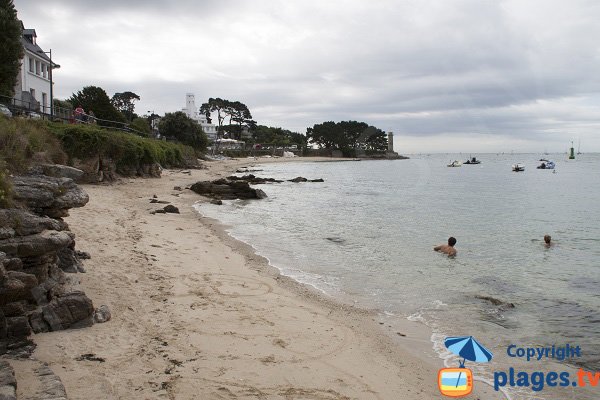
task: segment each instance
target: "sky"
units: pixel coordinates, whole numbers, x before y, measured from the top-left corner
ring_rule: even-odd
[[[36,29],[38,44],[45,50],[52,49],[53,60],[62,67],[54,71],[55,97],[63,99],[87,85],[101,86],[111,96],[117,92],[132,91],[142,98],[136,105],[137,114],[174,112],[184,108],[186,93],[195,93],[197,106],[214,96],[245,103],[258,123],[305,133],[306,128],[325,121],[359,120],[394,134],[395,150],[401,153],[440,152],[565,152],[572,140],[584,152],[600,152],[600,1],[566,0],[318,0],[147,0],[143,2],[116,0],[13,0],[24,27]]]

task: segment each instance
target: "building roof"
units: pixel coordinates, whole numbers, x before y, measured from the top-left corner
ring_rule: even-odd
[[[36,44],[32,43],[32,42],[25,38],[25,36],[30,36],[37,37],[34,29],[23,29],[23,34],[21,40],[23,46],[25,50],[30,52],[50,63],[50,59],[46,53],[44,53],[43,49]],[[60,67],[54,62],[52,62],[54,69]]]

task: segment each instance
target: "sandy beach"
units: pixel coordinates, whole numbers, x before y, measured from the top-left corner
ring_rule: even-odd
[[[77,275],[83,289],[97,307],[106,303],[112,312],[111,321],[88,328],[40,334],[33,337],[38,346],[32,357],[47,364],[61,378],[70,399],[428,399],[442,398],[437,389],[437,370],[444,366],[431,349],[430,332],[424,327],[408,321],[396,338],[384,332],[375,313],[339,303],[280,275],[248,246],[231,238],[217,222],[201,216],[191,206],[204,198],[188,190],[174,190],[175,186],[185,187],[197,181],[229,175],[239,166],[278,160],[231,160],[210,162],[207,169],[186,171],[165,170],[161,179],[126,179],[111,185],[84,185],[91,201],[83,209],[72,209],[67,221],[77,237],[77,248],[90,253],[92,258],[85,262],[86,273]],[[150,214],[164,204],[149,204],[153,196],[179,207],[180,214]],[[27,387],[28,361],[16,361],[14,365],[20,387]],[[476,393],[466,398],[504,398],[483,384],[477,384]],[[76,360],[85,354],[93,354],[92,360]]]

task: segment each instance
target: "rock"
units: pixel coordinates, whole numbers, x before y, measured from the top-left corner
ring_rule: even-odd
[[[230,181],[226,179],[219,179],[211,182],[209,181],[205,181],[197,182],[191,186],[191,190],[199,194],[212,198],[225,200],[244,199],[260,199],[268,197],[263,190],[251,188],[247,181]]]
[[[302,177],[297,177],[287,181],[297,183],[302,182],[323,182],[325,181],[321,178],[309,180],[309,179]]]
[[[293,182],[297,183],[302,182],[307,182],[308,180],[307,178],[301,177],[298,177],[288,180],[289,182]]]
[[[50,327],[52,331],[89,326],[93,325],[93,314],[94,310],[92,302],[82,291],[74,291],[61,297],[55,298],[48,304],[42,307],[43,317]]]
[[[515,304],[508,302],[489,296],[480,295],[476,295],[475,298],[482,300],[487,301],[494,305],[499,307],[505,309],[515,308]]]
[[[91,259],[91,255],[87,252],[83,251],[75,250],[75,254],[78,259],[83,260],[87,259]]]
[[[102,305],[94,310],[94,321],[97,323],[103,323],[109,321],[111,318],[111,313],[107,305]]]
[[[58,218],[68,216],[68,209],[78,207],[82,207],[89,201],[89,197],[72,179],[66,178],[56,178],[43,175],[28,175],[26,176],[17,176],[13,178],[13,197],[15,201],[24,205],[36,214],[53,218]]]
[[[10,238],[11,239],[0,240],[0,250],[10,256],[15,256],[20,258],[27,257],[40,256],[51,252],[55,252],[70,245],[74,239],[66,232],[52,231],[48,230],[37,234],[26,236]]]
[[[163,209],[157,209],[159,210],[152,211],[151,214],[164,214],[167,212]]]
[[[11,317],[16,316],[25,315],[26,311],[27,302],[23,300],[13,302],[3,305],[1,308],[6,318],[7,317]]]
[[[167,213],[174,213],[178,214],[180,213],[179,209],[175,206],[171,205],[168,205],[163,208],[163,210]]]
[[[49,368],[47,364],[43,364],[39,367],[34,369],[35,374],[39,382],[35,386],[37,390],[33,397],[24,400],[34,399],[38,400],[67,400],[67,394],[61,379]]]
[[[68,166],[56,164],[44,164],[40,166],[41,171],[44,175],[59,178],[69,178],[74,181],[78,181],[84,175],[84,171],[79,169]]]
[[[231,181],[245,181],[251,184],[277,183],[280,183],[284,181],[280,180],[277,180],[273,178],[265,178],[257,177],[252,174],[248,174],[241,177],[235,176],[229,176],[227,179]]]
[[[30,314],[29,319],[29,325],[31,326],[32,330],[35,334],[42,333],[50,331],[50,327],[43,317],[43,313],[41,310],[37,310]]]
[[[218,205],[222,205],[223,204],[222,200],[218,199],[211,199],[210,202],[212,204]]]
[[[153,198],[153,199],[150,200],[150,203],[153,204],[169,204],[170,202],[162,200],[158,200]]]
[[[173,189],[173,190],[182,191],[183,189],[179,186],[175,186]]]
[[[85,271],[81,262],[77,256],[75,251],[70,248],[64,248],[57,251],[58,259],[58,265],[64,272],[71,273],[75,273]]]
[[[18,317],[12,317],[6,318],[7,334],[9,338],[11,337],[20,338],[29,336],[31,333],[31,328],[29,324],[28,318],[24,316],[20,316]]]
[[[16,400],[16,396],[17,382],[15,376],[14,370],[10,364],[5,360],[0,360],[0,400]]]

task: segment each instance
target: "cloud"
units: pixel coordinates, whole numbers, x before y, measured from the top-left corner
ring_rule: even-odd
[[[459,151],[448,137],[470,137],[483,148],[508,141],[528,151],[548,140],[558,149],[575,136],[583,136],[589,145],[600,151],[600,141],[593,137],[599,126],[600,57],[599,26],[600,6],[592,1],[517,1],[482,2],[474,0],[432,1],[307,1],[303,2],[245,1],[149,1],[142,3],[109,0],[101,4],[90,1],[69,2],[48,0],[43,7],[31,0],[17,0],[15,4],[26,26],[36,28],[41,47],[50,48],[61,67],[55,74],[57,97],[66,97],[90,83],[105,88],[109,94],[130,89],[142,97],[137,110],[155,110],[161,113],[182,109],[186,92],[195,92],[198,104],[213,96],[246,102],[258,122],[304,132],[306,127],[328,120],[358,119],[405,137],[427,149],[435,139]]]

